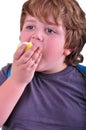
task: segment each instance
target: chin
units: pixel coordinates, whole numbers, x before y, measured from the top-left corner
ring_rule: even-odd
[[[36,69],[36,72],[43,72],[44,71],[44,67],[39,64]]]

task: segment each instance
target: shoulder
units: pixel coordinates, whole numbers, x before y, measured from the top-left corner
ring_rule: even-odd
[[[86,78],[86,66],[80,64],[79,63],[76,67],[82,75]]]
[[[7,64],[7,65],[1,68],[0,73],[0,85],[8,78],[8,74],[11,68],[12,64]]]

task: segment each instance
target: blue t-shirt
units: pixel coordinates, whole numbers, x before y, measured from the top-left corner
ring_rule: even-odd
[[[4,125],[2,129],[3,130],[86,130],[86,81],[83,77],[81,73],[74,67],[73,66],[69,66],[64,70],[60,72],[52,74],[48,74],[40,73],[36,72],[32,80],[26,87],[26,88],[18,102],[13,111]],[[5,66],[0,72],[0,84],[6,80],[7,76],[8,69],[10,68],[10,65]]]

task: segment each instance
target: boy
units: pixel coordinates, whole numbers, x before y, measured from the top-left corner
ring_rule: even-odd
[[[22,10],[20,24],[20,42],[32,42],[32,48],[25,52],[26,45],[24,44],[15,52],[14,57],[13,63],[6,66],[0,71],[0,85],[1,83],[0,92],[0,126],[3,126],[2,130],[86,130],[86,81],[85,79],[76,67],[78,63],[82,62],[83,58],[80,53],[86,41],[86,21],[85,14],[75,0],[29,0],[24,3]],[[8,79],[7,75],[10,69],[12,73]]]

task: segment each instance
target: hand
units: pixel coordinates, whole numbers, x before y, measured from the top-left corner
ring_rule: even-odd
[[[14,57],[12,68],[11,74],[11,78],[16,81],[16,82],[21,83],[25,85],[27,85],[32,79],[34,75],[36,68],[38,65],[40,61],[41,57],[41,51],[40,47],[34,46],[32,46],[32,48],[25,52],[26,45],[24,44],[15,52]]]

